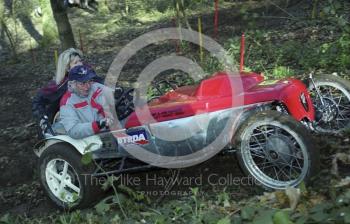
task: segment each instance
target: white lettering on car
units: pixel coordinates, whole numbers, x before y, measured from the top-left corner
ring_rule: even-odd
[[[135,134],[130,136],[122,137],[118,137],[118,143],[121,144],[147,144],[148,142],[148,141],[143,133],[139,134]]]

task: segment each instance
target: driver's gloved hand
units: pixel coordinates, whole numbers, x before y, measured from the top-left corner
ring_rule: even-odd
[[[99,129],[108,128],[113,124],[113,119],[109,118],[105,118],[103,119],[102,119],[98,121],[97,120],[97,124],[99,128]]]
[[[105,128],[107,124],[106,119],[102,119],[98,121],[96,121],[96,122],[99,129],[101,129]]]
[[[45,132],[48,127],[49,121],[48,122],[48,117],[49,116],[45,115],[40,119],[39,124],[39,125],[42,131]]]
[[[114,122],[114,119],[112,118],[108,118],[107,116],[106,121],[106,125],[107,127],[111,127]]]

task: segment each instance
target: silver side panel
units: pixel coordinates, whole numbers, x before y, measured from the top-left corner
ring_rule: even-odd
[[[214,112],[201,114],[189,117],[145,125],[127,129],[123,129],[89,137],[82,139],[73,139],[66,135],[53,136],[46,139],[34,149],[35,154],[39,157],[48,147],[54,144],[65,142],[71,145],[81,154],[83,154],[103,148],[112,151],[116,151],[122,155],[128,155],[125,149],[131,145],[137,145],[150,152],[164,156],[182,156],[187,155],[202,149],[214,141],[222,132],[229,120],[239,121],[241,113],[248,109],[268,104],[272,102],[266,102],[264,103],[254,104],[236,108],[231,108]],[[228,129],[230,130],[222,140],[226,145],[230,142],[235,128],[234,125]]]
[[[231,108],[214,112],[201,114],[189,117],[173,120],[155,123],[126,130],[121,130],[114,132],[116,137],[118,138],[118,145],[119,151],[125,151],[124,149],[133,144],[137,145],[150,152],[164,156],[182,156],[187,155],[202,149],[212,143],[222,132],[228,123],[230,121],[237,124],[241,114],[249,108],[253,108],[259,106],[270,103],[270,102],[262,104],[255,104],[237,108]],[[232,134],[237,127],[233,125],[229,128],[229,132],[222,140],[225,144],[229,144],[232,138]],[[140,136],[140,133],[145,133],[147,144],[138,144],[137,141],[132,141],[132,137],[138,140],[137,134]],[[133,136],[127,141],[125,136]]]

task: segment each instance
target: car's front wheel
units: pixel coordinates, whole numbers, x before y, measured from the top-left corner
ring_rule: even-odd
[[[61,143],[63,144],[55,144],[47,148],[40,157],[39,162],[39,170],[41,183],[51,200],[60,208],[65,209],[84,208],[96,201],[102,192],[101,188],[100,188],[98,179],[92,177],[91,175],[94,169],[94,164],[84,165],[81,162],[81,157],[71,145]]]
[[[327,133],[337,133],[342,132],[350,128],[350,82],[337,76],[333,75],[314,75],[314,82],[310,82],[308,87],[314,106],[316,110],[316,131]]]
[[[237,154],[239,162],[244,172],[249,175],[263,187],[271,189],[282,189],[299,185],[302,181],[307,181],[317,172],[319,164],[319,155],[309,134],[302,125],[289,116],[273,111],[263,111],[255,114],[248,118],[236,134],[235,138],[238,149]]]

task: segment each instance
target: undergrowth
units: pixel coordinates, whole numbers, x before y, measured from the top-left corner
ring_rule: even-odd
[[[152,202],[129,189],[127,195],[118,193],[109,197],[110,200],[103,200],[92,209],[82,211],[78,210],[73,212],[56,215],[51,215],[45,218],[31,218],[19,216],[13,216],[6,214],[0,218],[0,223],[8,224],[17,223],[58,223],[62,224],[85,223],[154,223],[162,224],[169,223],[216,223],[220,224],[237,223],[257,223],[261,224],[268,223],[282,224],[287,223],[350,223],[350,190],[345,186],[340,187],[335,185],[328,186],[323,189],[328,191],[330,195],[326,196],[314,189],[308,189],[301,187],[301,193],[294,195],[287,191],[280,191],[264,193],[264,195],[238,201],[225,190],[216,193],[216,197],[209,197],[197,188],[192,188],[190,197],[167,201],[160,204]],[[290,208],[295,199],[296,201],[294,208]],[[124,208],[125,214],[121,213],[121,208]]]

